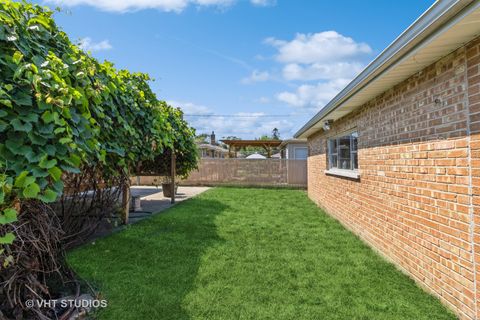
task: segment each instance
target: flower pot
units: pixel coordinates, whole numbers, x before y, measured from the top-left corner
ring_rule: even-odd
[[[171,197],[171,183],[164,183],[166,184],[162,184],[162,189],[164,197],[172,198]],[[175,194],[176,194],[178,189],[178,185],[175,185]]]

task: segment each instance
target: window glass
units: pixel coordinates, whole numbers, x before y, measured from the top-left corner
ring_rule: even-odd
[[[328,168],[330,169],[334,168],[348,170],[354,170],[358,169],[358,157],[357,153],[358,145],[358,132],[352,132],[351,134],[332,138],[328,140]]]
[[[357,132],[353,132],[351,135],[352,139],[352,151],[357,151],[358,147],[358,134]]]
[[[337,164],[338,160],[337,155],[333,155],[330,157],[329,166],[330,169],[333,168],[337,167]]]
[[[298,147],[294,149],[295,155],[295,159],[307,159],[308,155],[308,149],[306,148],[298,148]]]
[[[354,153],[352,153],[352,159],[353,165],[353,169],[356,169],[354,170],[358,169],[358,157],[356,152]]]
[[[337,167],[338,158],[337,155],[337,139],[329,139],[328,144],[328,167],[329,169]]]
[[[337,153],[337,139],[331,139],[329,141],[332,154],[333,153]]]
[[[343,136],[338,139],[338,162],[338,168],[343,169],[351,169],[351,157],[350,159],[351,151],[351,141],[350,136]]]

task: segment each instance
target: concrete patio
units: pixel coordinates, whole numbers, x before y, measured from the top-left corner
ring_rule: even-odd
[[[163,191],[161,186],[157,187],[153,186],[131,186],[131,197],[140,197],[141,201],[141,211],[130,211],[129,224],[140,221],[152,215],[160,212],[174,205],[169,198],[163,196]],[[179,186],[176,195],[176,204],[202,193],[211,188],[207,187],[197,187]]]

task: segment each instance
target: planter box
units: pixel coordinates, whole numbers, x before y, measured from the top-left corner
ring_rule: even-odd
[[[171,191],[171,183],[167,183],[169,184],[162,184],[162,190],[164,197],[172,198]],[[177,194],[178,186],[179,185],[175,185],[175,194]]]

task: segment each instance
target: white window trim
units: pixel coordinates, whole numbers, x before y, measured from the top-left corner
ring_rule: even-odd
[[[360,172],[358,168],[356,169],[347,169],[332,168],[324,170],[324,174],[343,177],[354,179],[360,179]],[[328,137],[327,140],[327,166],[329,166],[330,156],[329,147],[329,143],[330,139],[334,139],[340,137],[348,135],[350,135],[356,131],[358,135],[358,131],[357,128],[353,128],[349,130],[348,130],[336,135]],[[358,148],[356,152],[357,156],[357,162],[358,160]],[[338,149],[337,151],[337,159],[338,157]]]
[[[353,170],[343,169],[332,168],[324,171],[325,174],[330,175],[343,177],[355,179],[359,179],[360,177],[360,173],[358,169]]]

